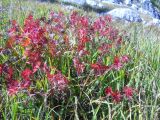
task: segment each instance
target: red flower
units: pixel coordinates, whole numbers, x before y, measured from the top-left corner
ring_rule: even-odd
[[[118,70],[122,68],[122,64],[119,58],[120,57],[115,56],[117,57],[114,57],[114,62],[112,66],[114,69]]]
[[[100,64],[96,63],[95,64],[91,64],[91,68],[94,69],[100,69]]]
[[[9,95],[11,96],[17,94],[18,90],[19,90],[17,86],[13,86],[13,87],[8,88],[8,90],[7,90]]]
[[[1,63],[0,65],[0,75],[1,75],[3,70],[1,69],[3,69],[3,65]]]
[[[111,87],[107,87],[105,90],[106,97],[107,96],[111,96],[112,92],[112,88]]]
[[[83,44],[78,44],[77,49],[79,53],[82,49],[83,51],[85,47]]]
[[[112,93],[111,95],[113,100],[114,101],[117,103],[121,101],[121,95],[119,91],[117,90],[113,92]]]
[[[106,17],[105,15],[105,19],[107,22],[111,22],[112,20],[112,19],[111,15],[107,15]]]
[[[110,44],[104,43],[97,49],[103,54],[105,54],[109,52],[112,47],[112,45]]]
[[[12,26],[17,26],[17,21],[16,20],[12,20],[11,22]]]
[[[59,73],[52,75],[54,74],[47,74],[49,82],[51,83],[52,87],[57,88],[60,90],[64,90],[66,87],[68,83],[68,81],[66,77],[64,77],[59,71]]]
[[[4,70],[6,67],[7,79],[10,80],[11,80],[13,75],[13,71],[12,67],[10,67],[6,66],[5,68],[4,66]]]
[[[108,39],[112,41],[115,41],[118,37],[118,30],[113,28],[114,27],[109,27],[108,32],[109,32]]]
[[[120,45],[122,42],[122,36],[119,36],[117,39],[117,45]]]
[[[34,63],[40,60],[41,56],[39,51],[32,51],[34,52],[30,51],[26,51],[26,55],[30,56],[29,57],[29,63]]]
[[[34,64],[33,69],[33,73],[35,73],[40,67],[41,66],[41,62],[39,61],[38,61]]]
[[[80,20],[83,27],[88,27],[89,22],[88,24],[88,18],[84,17],[80,17],[82,18]]]
[[[129,56],[125,55],[121,57],[121,61],[124,63],[128,62],[129,60]]]
[[[81,38],[80,39],[81,44],[85,44],[85,43],[90,41],[88,37],[86,36],[84,36]]]
[[[16,94],[19,90],[19,82],[17,80],[13,80],[13,79],[9,81],[7,90],[9,95],[11,96]]]
[[[78,17],[79,19],[78,12],[74,11],[73,11],[70,16],[70,21],[74,28],[74,25],[77,25]]]
[[[106,27],[106,21],[101,17],[99,18],[93,23],[93,27],[95,32],[100,31]]]
[[[28,69],[23,70],[21,74],[22,78],[26,80],[29,80],[30,75],[31,77],[32,71],[31,70],[27,68]]]
[[[81,44],[84,45],[85,43],[90,41],[87,35],[88,35],[88,31],[84,28],[82,28],[78,30],[78,36]]]
[[[110,69],[110,67],[108,66],[102,65],[98,63],[94,63],[96,64],[91,64],[91,67],[94,71],[96,75],[100,75],[104,74],[105,71]]]
[[[125,95],[128,99],[132,99],[133,93],[133,89],[131,87],[127,87],[127,86],[123,88],[123,91]]]

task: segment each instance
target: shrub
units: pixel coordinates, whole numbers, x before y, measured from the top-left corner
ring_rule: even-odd
[[[44,120],[47,115],[46,111],[54,108],[57,104],[61,106],[68,106],[62,109],[58,105],[57,110],[59,114],[56,113],[56,118],[59,116],[65,116],[62,118],[69,118],[71,114],[73,114],[73,102],[75,99],[75,104],[81,112],[79,115],[82,119],[86,115],[88,119],[98,117],[96,118],[101,118],[103,112],[111,110],[105,105],[114,104],[119,104],[123,102],[126,109],[124,111],[128,114],[128,105],[135,101],[136,104],[136,90],[130,86],[128,86],[130,82],[128,69],[132,66],[132,57],[128,54],[123,54],[123,50],[127,47],[123,39],[125,35],[111,25],[112,20],[110,16],[100,17],[93,21],[86,16],[81,16],[74,10],[71,15],[66,16],[61,12],[58,13],[52,12],[48,18],[43,17],[39,19],[35,19],[31,14],[25,19],[23,27],[21,26],[14,20],[11,21],[11,26],[7,33],[8,34],[6,44],[1,50],[0,58],[1,56],[0,72],[2,80],[0,82],[2,84],[4,91],[6,88],[9,98],[20,99],[24,99],[25,103],[21,102],[19,111],[27,105],[37,107],[43,106],[44,110],[41,115]],[[99,99],[99,102],[109,102],[101,107],[93,100]],[[29,112],[29,115],[34,116],[34,113],[30,113],[29,111],[25,111],[25,114]],[[75,108],[74,113],[77,114],[77,108]],[[66,112],[62,111],[67,108]],[[96,108],[99,112],[94,111]],[[83,112],[87,110],[87,114]],[[126,101],[130,102],[127,105]],[[78,98],[79,103],[76,102]],[[23,118],[24,116],[19,115]]]

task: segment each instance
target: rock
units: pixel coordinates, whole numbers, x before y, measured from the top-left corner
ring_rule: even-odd
[[[103,2],[114,3],[119,4],[123,1],[119,0],[100,0]]]
[[[118,18],[131,22],[142,22],[142,20],[139,14],[136,10],[134,10],[127,8],[117,8],[112,10],[106,13],[110,15],[114,18]]]
[[[149,0],[142,0],[142,3],[147,2],[152,2]]]
[[[154,19],[151,21],[153,24],[160,25],[160,20],[158,19]]]
[[[154,19],[152,18],[160,19],[160,11],[152,4],[151,0],[60,0],[60,1],[68,3],[75,4],[81,6],[82,6],[85,8],[90,9],[96,12],[101,15],[110,14],[115,18],[122,19],[120,20],[125,20],[131,22],[141,22],[147,20],[148,17]],[[72,10],[72,7],[67,8],[70,10]],[[112,10],[110,11],[107,13],[108,10]],[[141,17],[140,16],[139,14],[141,14]],[[142,17],[142,20],[141,18]]]
[[[78,9],[76,7],[69,5],[65,6],[67,5],[62,6],[64,7],[68,10],[70,11]]]
[[[145,24],[148,26],[154,25],[155,26],[159,26],[160,28],[160,20],[158,19],[153,19],[153,20]]]
[[[160,12],[154,7],[150,1],[151,0],[143,0],[142,7],[144,10],[148,11],[151,16],[155,18],[160,19]]]
[[[144,20],[143,20],[142,24],[146,25],[148,22]]]
[[[117,4],[121,3],[121,0],[86,0],[86,3],[91,6],[94,7],[102,8],[106,6],[102,4],[105,3],[113,3]]]
[[[139,9],[137,5],[133,4],[132,4],[131,8],[135,10],[138,10]]]
[[[86,1],[87,0],[60,0],[63,2],[74,4],[81,5],[85,5]]]
[[[86,3],[91,6],[93,6],[91,7],[97,6],[98,2],[99,1],[91,0],[86,0]]]
[[[132,1],[130,0],[126,0],[123,2],[127,5],[131,5],[132,3]]]
[[[112,4],[112,3],[115,4],[119,4],[123,2],[120,0],[86,0],[86,4],[92,7],[93,8],[97,9],[97,8],[101,9],[106,8],[107,9],[106,5],[105,4],[105,3]]]
[[[86,4],[94,8],[103,8],[104,6],[101,2],[100,0],[86,0]]]

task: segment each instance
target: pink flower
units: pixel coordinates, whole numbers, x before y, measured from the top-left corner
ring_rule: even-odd
[[[59,72],[58,73],[53,75],[54,74],[49,74],[47,75],[48,77],[49,82],[51,83],[52,87],[57,88],[60,90],[64,90],[67,86],[68,85],[68,81],[66,77],[64,76]]]
[[[129,99],[132,99],[133,93],[133,89],[131,87],[127,87],[127,86],[123,88],[124,95]]]
[[[116,43],[117,41],[117,45],[120,45],[122,42],[122,36],[120,36],[118,37]]]
[[[31,70],[27,68],[28,69],[23,70],[21,74],[21,75],[24,80],[29,80],[30,75],[31,77],[32,71]]]
[[[91,64],[91,67],[94,71],[96,75],[101,75],[105,73],[105,71],[110,69],[110,67],[108,66],[102,65],[98,63],[94,63],[96,64]]]
[[[111,15],[107,15],[106,17],[105,15],[105,19],[107,22],[111,22],[112,20],[112,16]]]
[[[115,70],[118,70],[122,68],[122,64],[119,58],[120,57],[115,56],[117,57],[114,57],[114,62],[112,66]]]
[[[34,52],[30,51],[27,51],[26,55],[28,55],[29,59],[29,63],[32,64],[33,64],[38,61],[40,61],[41,57],[40,53],[41,54],[39,51],[32,51]]]
[[[74,28],[74,25],[77,25],[78,17],[79,19],[78,12],[74,11],[73,11],[70,16],[70,21]]]
[[[41,66],[41,62],[39,61],[38,61],[34,64],[33,69],[33,73],[35,73],[40,67]]]
[[[17,86],[13,86],[13,87],[8,88],[8,90],[7,90],[9,95],[12,96],[16,94],[17,94],[18,90],[19,90]]]
[[[94,31],[97,31],[95,32],[100,31],[102,30],[102,29],[106,27],[106,21],[101,17],[97,19],[93,24]]]
[[[5,68],[4,66],[4,70],[6,67],[7,79],[10,80],[11,80],[13,75],[13,71],[12,67],[10,67],[6,66]]]
[[[112,47],[112,45],[110,44],[104,43],[97,49],[103,54],[105,54],[109,52]]]
[[[113,92],[111,87],[107,87],[105,90],[106,97],[107,96],[111,96],[112,92]]]
[[[84,43],[89,42],[89,40],[88,35],[87,37],[88,31],[84,28],[82,28],[78,30],[78,36],[81,44],[86,44]]]
[[[121,61],[124,63],[128,62],[129,60],[129,56],[125,55],[121,57]]]
[[[108,29],[109,34],[108,37],[109,40],[114,41],[118,38],[118,30],[113,28],[113,27],[110,26]]]
[[[1,69],[3,69],[3,65],[1,63],[0,65],[0,75],[1,75],[3,70]]]
[[[88,27],[89,23],[88,22],[88,18],[84,17],[83,18],[82,16],[80,20],[83,27]]]
[[[13,79],[9,81],[7,90],[9,95],[11,96],[17,94],[17,93],[19,90],[19,81],[15,80],[13,80]]]
[[[122,68],[123,67],[123,63],[125,63],[129,61],[129,57],[127,55],[123,55],[125,56],[119,57],[115,56],[114,58],[114,62],[112,66],[113,69],[118,70]]]

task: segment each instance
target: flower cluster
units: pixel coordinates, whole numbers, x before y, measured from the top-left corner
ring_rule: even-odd
[[[109,97],[111,96],[114,102],[115,101],[117,103],[121,101],[123,97],[128,98],[126,99],[131,100],[135,91],[132,87],[129,87],[127,86],[123,88],[123,94],[119,93],[121,92],[117,90],[113,91],[112,88],[113,87],[108,86],[110,87],[105,88],[105,94],[108,98]]]
[[[9,94],[13,95],[24,89],[28,90],[31,86],[35,86],[37,81],[47,79],[49,84],[51,88],[58,89],[58,91],[63,91],[68,88],[69,84],[71,82],[70,77],[73,81],[75,75],[70,74],[76,74],[76,76],[87,76],[89,72],[85,71],[93,71],[92,78],[93,79],[106,74],[111,71],[118,71],[122,69],[130,60],[129,55],[124,55],[120,52],[121,46],[123,43],[122,36],[117,29],[114,29],[110,24],[112,20],[110,16],[106,16],[98,18],[94,21],[91,21],[88,17],[79,15],[77,12],[73,11],[72,14],[66,17],[62,12],[56,13],[52,11],[48,19],[43,17],[39,19],[35,19],[31,14],[25,19],[23,26],[20,26],[15,20],[11,21],[11,26],[8,32],[8,39],[6,45],[2,51],[9,50],[9,54],[1,53],[4,55],[8,56],[8,61],[4,60],[0,65],[0,73],[4,78]],[[111,88],[106,88],[106,96],[112,96],[113,100],[119,102],[121,99],[121,95],[118,90],[113,92]],[[126,88],[125,87],[124,92],[127,98],[132,98],[132,89]],[[12,58],[16,58],[15,62],[9,62]],[[84,78],[86,77],[79,77]]]

